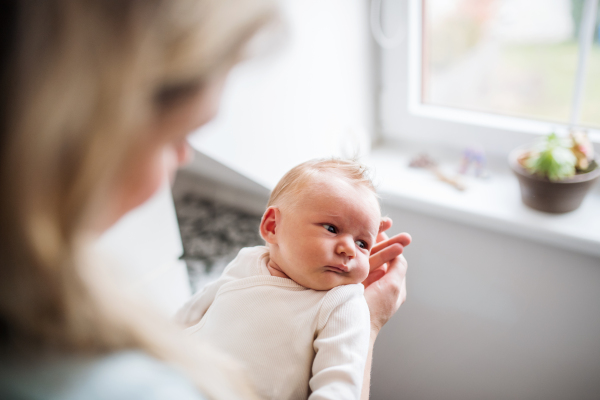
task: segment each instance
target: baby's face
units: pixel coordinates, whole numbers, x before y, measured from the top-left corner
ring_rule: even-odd
[[[280,210],[281,218],[276,235],[278,244],[271,254],[272,259],[286,275],[301,285],[316,290],[328,290],[339,285],[361,283],[369,274],[369,255],[377,236],[381,218],[378,202],[373,193],[368,189],[353,185],[339,178],[325,175],[312,178],[303,188],[295,204]]]

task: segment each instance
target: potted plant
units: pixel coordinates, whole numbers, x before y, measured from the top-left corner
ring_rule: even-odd
[[[568,137],[560,137],[554,133],[549,134],[536,144],[517,148],[509,156],[509,164],[519,181],[522,199],[525,204],[537,210],[553,213],[564,213],[577,209],[591,186],[597,181],[600,176],[599,160],[594,154],[593,146],[584,132],[571,132]]]

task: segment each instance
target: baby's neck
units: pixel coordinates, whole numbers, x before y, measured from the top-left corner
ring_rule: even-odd
[[[267,262],[267,267],[272,277],[273,276],[280,277],[290,279],[280,268],[272,259],[269,259],[268,264]]]

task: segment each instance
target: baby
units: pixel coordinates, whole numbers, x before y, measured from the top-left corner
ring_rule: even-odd
[[[362,283],[369,273],[369,256],[379,230],[381,217],[379,204],[371,181],[366,175],[364,167],[354,162],[337,160],[315,160],[298,165],[284,176],[273,191],[260,225],[260,232],[267,245],[241,249],[236,258],[228,265],[219,279],[195,295],[178,313],[177,319],[188,327],[187,332],[231,355],[245,364],[260,396],[265,399],[360,399],[370,332],[369,310],[363,294],[364,289]]]

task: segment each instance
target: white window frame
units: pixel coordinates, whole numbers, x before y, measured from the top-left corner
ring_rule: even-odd
[[[399,48],[389,51],[387,55],[388,59],[402,57],[401,53],[406,54],[407,72],[405,85],[407,97],[407,110],[397,112],[395,116],[396,120],[391,129],[386,124],[386,116],[382,118],[382,136],[395,139],[399,137],[418,141],[420,135],[427,141],[436,141],[462,145],[476,141],[489,148],[495,146],[498,153],[506,153],[516,144],[532,140],[532,137],[553,132],[566,134],[572,126],[576,126],[575,121],[579,112],[583,90],[587,52],[592,44],[596,12],[591,12],[598,4],[598,0],[586,0],[580,38],[580,47],[575,94],[572,103],[572,122],[568,124],[508,116],[497,114],[424,104],[421,99],[422,65],[422,0],[408,0],[407,20],[408,30],[407,41]],[[585,127],[593,141],[600,144],[600,129]],[[408,127],[409,132],[396,128],[399,126]],[[383,85],[386,85],[386,75],[384,66]],[[386,101],[384,96],[382,102]]]

